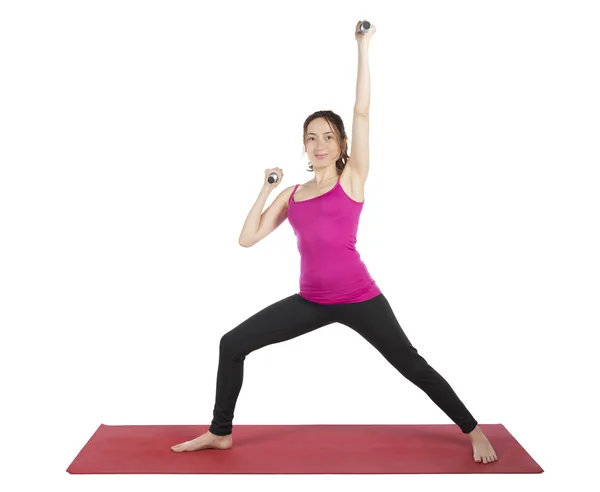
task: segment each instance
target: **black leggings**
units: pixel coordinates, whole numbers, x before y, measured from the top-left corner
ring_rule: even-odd
[[[430,366],[412,345],[401,328],[384,294],[363,302],[327,305],[310,302],[299,295],[294,294],[275,303],[258,312],[224,335],[220,341],[220,351],[216,389],[216,398],[210,432],[220,436],[231,434],[235,406],[242,386],[244,361],[248,354],[265,346],[289,340],[335,322],[343,324],[353,329],[370,343],[405,377],[425,392],[434,403],[465,433],[470,433],[477,425],[476,421],[444,378]]]

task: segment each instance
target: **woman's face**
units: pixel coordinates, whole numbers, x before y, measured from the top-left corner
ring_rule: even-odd
[[[331,162],[335,163],[340,156],[341,150],[333,130],[324,118],[317,118],[309,123],[307,130],[306,141],[305,146],[307,154],[314,167],[325,167],[331,164]]]

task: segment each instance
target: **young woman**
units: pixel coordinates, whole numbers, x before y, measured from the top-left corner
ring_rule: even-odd
[[[265,308],[240,324],[221,338],[213,419],[208,431],[195,439],[173,446],[173,452],[193,451],[211,448],[226,449],[232,447],[232,424],[235,406],[242,386],[244,361],[247,355],[265,346],[289,340],[335,322],[348,326],[367,340],[405,377],[421,389],[470,438],[475,462],[488,463],[498,460],[495,452],[475,420],[445,379],[429,365],[413,346],[401,328],[387,300],[370,275],[355,246],[360,215],[364,204],[364,191],[369,169],[369,125],[370,81],[368,54],[370,39],[377,30],[373,24],[366,35],[359,31],[360,21],[354,30],[358,46],[358,71],[352,131],[352,156],[347,155],[347,137],[342,119],[331,111],[319,111],[307,117],[303,127],[305,151],[311,159],[309,171],[314,172],[313,179],[302,185],[291,186],[281,192],[263,214],[263,209],[270,192],[280,184],[283,174],[281,168],[265,169],[265,182],[258,198],[247,218],[240,236],[240,245],[249,247],[262,240],[288,219],[295,233],[301,258],[300,291]],[[269,184],[267,178],[273,171],[280,177],[274,184]]]

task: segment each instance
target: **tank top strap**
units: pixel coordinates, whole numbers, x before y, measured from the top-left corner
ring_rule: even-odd
[[[293,197],[299,185],[298,183],[294,188],[291,195],[290,196],[290,200],[288,201],[293,201]]]

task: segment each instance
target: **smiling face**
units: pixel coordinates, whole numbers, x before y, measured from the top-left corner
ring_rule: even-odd
[[[327,120],[323,118],[317,118],[310,122],[307,128],[307,133],[305,137],[305,149],[314,168],[325,167],[335,163],[340,157],[341,151],[339,143],[339,137],[335,132],[335,127],[329,124]]]

